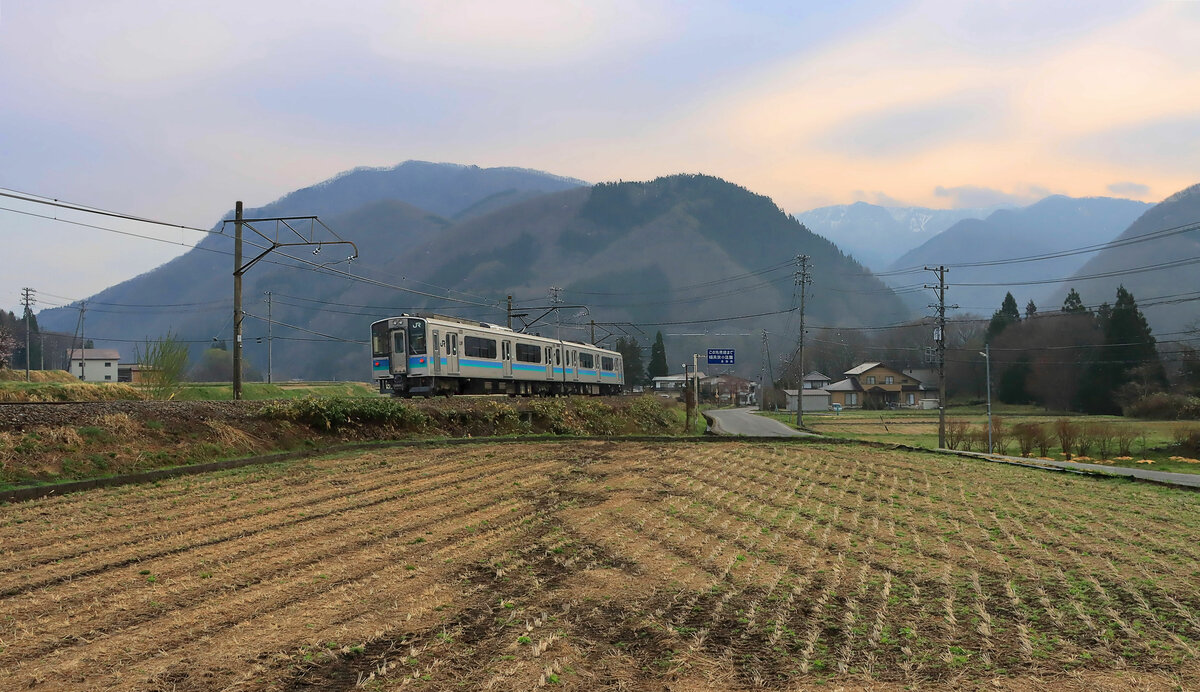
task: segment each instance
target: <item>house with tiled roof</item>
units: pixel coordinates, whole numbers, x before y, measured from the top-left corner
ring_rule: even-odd
[[[920,407],[923,400],[938,398],[936,385],[930,386],[917,379],[913,372],[896,370],[880,362],[865,362],[843,373],[845,378],[824,388],[831,396],[831,404],[846,408]]]

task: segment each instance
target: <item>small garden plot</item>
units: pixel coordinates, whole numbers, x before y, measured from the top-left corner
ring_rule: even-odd
[[[1068,689],[1190,689],[1200,685],[1200,495],[1172,489],[847,445],[736,443],[545,442],[394,449],[90,492],[0,507],[0,668],[13,689],[393,689],[420,684],[431,689],[796,688],[828,682],[850,690],[989,686]]]

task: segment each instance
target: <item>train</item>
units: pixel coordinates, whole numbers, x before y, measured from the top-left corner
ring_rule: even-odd
[[[473,394],[505,394],[512,396],[614,395],[620,393],[624,384],[621,353],[590,344],[521,333],[504,326],[433,314],[405,314],[372,322],[371,326],[372,372],[380,393],[400,397]]]

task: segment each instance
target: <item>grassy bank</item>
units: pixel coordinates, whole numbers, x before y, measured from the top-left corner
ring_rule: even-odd
[[[498,436],[577,436],[684,435],[683,406],[653,397],[633,397],[507,400],[499,398],[463,398],[404,401],[380,397],[306,397],[262,403],[220,404],[205,402],[147,402],[118,411],[82,411],[71,425],[46,425],[0,430],[0,488],[79,480],[263,454],[351,442]],[[703,434],[702,421],[691,434]]]

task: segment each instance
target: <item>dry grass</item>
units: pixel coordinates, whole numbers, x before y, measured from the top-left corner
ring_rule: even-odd
[[[65,371],[59,370],[31,370],[29,381],[37,383],[78,383],[78,378]],[[25,381],[25,371],[0,368],[0,381]]]
[[[133,437],[140,433],[143,429],[142,423],[123,412],[99,415],[95,418],[94,424],[118,437],[125,438]]]
[[[224,422],[213,420],[205,421],[206,427],[212,432],[214,441],[226,448],[247,451],[254,451],[264,447],[262,442],[248,433]]]
[[[1091,690],[1197,688],[1200,627],[1200,515],[1195,494],[932,456],[840,445],[571,442],[398,449],[78,494],[8,507],[0,528],[6,559],[0,570],[0,665],[14,689],[347,689],[362,681],[367,689],[530,689],[557,684],[572,689],[932,689]]]

